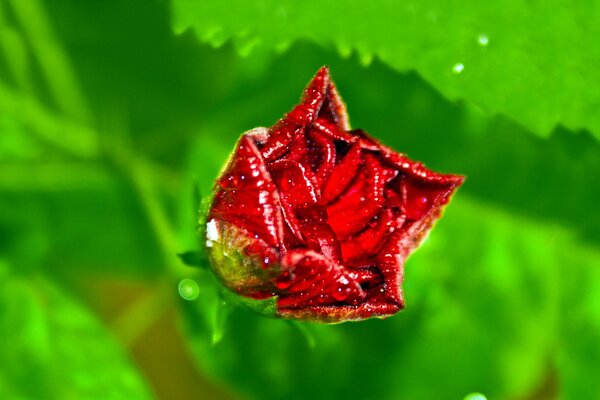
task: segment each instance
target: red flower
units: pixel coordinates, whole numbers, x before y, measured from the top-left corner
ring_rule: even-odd
[[[326,67],[322,67],[306,89],[301,102],[272,128],[258,128],[243,134],[231,159],[217,182],[215,196],[208,215],[207,234],[208,255],[214,270],[226,286],[243,296],[259,299],[276,296],[276,314],[282,317],[337,322],[392,315],[404,307],[402,287],[404,261],[426,235],[455,190],[463,183],[463,176],[436,173],[381,144],[361,130],[349,130],[345,108]]]

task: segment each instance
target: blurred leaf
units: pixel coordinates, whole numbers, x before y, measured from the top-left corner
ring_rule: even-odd
[[[78,84],[75,73],[68,56],[55,34],[53,24],[48,15],[42,0],[5,0],[15,19],[15,24],[21,28],[22,34],[26,39],[31,51],[35,56],[40,72],[43,77],[48,90],[54,102],[63,113],[76,121],[84,122],[91,118],[85,99]],[[11,50],[17,50],[11,46]],[[11,57],[12,53],[7,55]]]
[[[81,399],[85,398],[120,399],[127,398],[144,399],[152,397],[145,384],[113,339],[90,313],[50,281],[38,275],[30,276],[20,276],[11,271],[6,263],[0,260],[0,335],[5,342],[0,348],[0,397],[8,399]]]
[[[600,252],[582,246],[568,232],[556,227],[527,221],[468,200],[459,195],[424,246],[408,261],[405,286],[408,308],[399,315],[383,321],[370,321],[330,326],[309,324],[316,341],[316,349],[309,351],[303,337],[285,322],[239,311],[234,313],[219,345],[211,346],[209,326],[202,323],[197,311],[186,314],[191,343],[198,360],[207,372],[253,398],[260,399],[305,398],[323,399],[348,397],[389,399],[408,398],[461,398],[472,392],[481,392],[490,398],[512,398],[528,394],[543,381],[549,368],[558,364],[560,378],[569,387],[577,387],[582,398],[594,398],[598,385],[591,375],[577,375],[570,371],[568,361],[587,371],[597,360],[573,350],[580,346],[576,335],[558,328],[563,324],[571,324],[570,310],[563,310],[560,303],[577,295],[577,289],[568,284],[571,279],[599,284]],[[586,327],[591,335],[600,335],[600,325]],[[570,278],[565,282],[563,271],[568,264]],[[582,310],[581,318],[588,318],[587,313],[595,310]],[[557,362],[560,354],[566,361]]]
[[[213,2],[190,0],[173,0],[173,26],[177,33],[193,27],[200,39],[218,47],[231,38],[241,55],[246,55],[254,49],[285,49],[296,40],[309,40],[322,45],[337,48],[342,55],[350,55],[354,50],[365,65],[376,57],[400,72],[414,69],[450,99],[465,98],[491,113],[503,113],[545,137],[558,122],[572,129],[588,128],[600,138],[600,117],[596,111],[600,100],[600,94],[590,82],[600,81],[600,51],[595,38],[600,36],[600,7],[594,2],[537,1],[525,3],[512,0],[501,2],[397,2],[382,0],[365,3],[357,0],[331,1],[308,0],[300,2],[267,0],[255,2],[236,0]]]
[[[41,149],[38,143],[33,140],[31,136],[27,135],[23,126],[12,116],[8,114],[4,114],[0,113],[0,162],[22,160],[32,160],[39,156]]]
[[[55,146],[84,158],[98,155],[98,138],[90,127],[91,115],[77,81],[76,75],[65,50],[55,36],[52,23],[41,0],[29,0],[19,1],[5,0],[0,5],[0,24],[2,28],[0,35],[0,66],[6,57],[7,69],[10,73],[0,79],[0,113],[5,113],[31,128],[33,133]]]
[[[594,252],[586,251],[572,252],[563,261],[563,267],[564,271],[561,275],[564,296],[560,304],[563,317],[561,323],[559,331],[566,340],[558,351],[558,366],[561,372],[559,383],[563,399],[595,399],[600,398],[600,385],[598,381],[596,372],[600,363],[600,349],[596,343],[600,343],[600,264],[597,259],[598,249]],[[581,266],[587,266],[586,274],[581,273]]]
[[[0,252],[7,255],[15,263],[24,264],[27,259],[31,260],[27,265],[32,268],[41,268],[70,275],[86,272],[144,277],[156,275],[163,268],[153,232],[130,190],[104,172],[102,179],[86,181],[86,185],[68,186],[66,181],[43,193],[37,190],[18,192],[0,191]],[[85,174],[86,168],[79,168],[78,173]],[[72,174],[72,168],[64,170]],[[66,179],[70,175],[60,175]],[[33,169],[23,170],[30,173]]]
[[[192,36],[175,37],[170,26],[168,2],[121,1],[83,2],[68,0],[45,1],[47,9],[54,22],[57,35],[70,56],[91,107],[94,111],[101,132],[115,115],[122,119],[133,141],[133,148],[150,158],[171,166],[179,166],[202,116],[206,115],[229,89],[234,75],[233,67],[235,54],[231,51],[215,52],[208,46],[199,44]]]

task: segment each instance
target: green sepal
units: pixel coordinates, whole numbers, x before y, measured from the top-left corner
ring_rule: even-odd
[[[227,320],[233,308],[232,304],[227,301],[221,297],[213,309],[210,317],[211,325],[211,342],[213,346],[221,342],[225,332],[225,328]]]
[[[275,296],[260,300],[247,297],[236,293],[227,288],[219,281],[219,292],[222,298],[227,302],[257,313],[270,317],[277,317],[277,296]]]
[[[205,269],[209,268],[208,267],[208,260],[205,253],[202,251],[196,251],[192,250],[181,253],[177,255],[182,262],[187,266],[192,267],[197,267]]]

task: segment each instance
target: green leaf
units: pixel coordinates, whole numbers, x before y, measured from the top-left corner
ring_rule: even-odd
[[[260,300],[252,299],[238,294],[222,286],[221,295],[225,300],[233,305],[237,305],[261,315],[272,317],[275,316],[276,310],[276,297],[271,297]]]
[[[192,349],[205,370],[247,396],[258,399],[301,398],[327,399],[344,397],[389,399],[408,398],[463,398],[470,393],[480,392],[489,398],[512,398],[526,395],[539,387],[555,367],[567,391],[591,399],[600,387],[591,373],[577,374],[569,367],[576,366],[584,371],[592,371],[598,360],[584,351],[600,333],[598,296],[590,290],[600,284],[600,251],[581,244],[567,231],[559,227],[523,219],[471,200],[459,193],[426,243],[407,263],[405,282],[407,310],[389,319],[329,326],[309,324],[316,341],[315,350],[309,350],[304,338],[286,322],[235,311],[229,320],[226,332],[218,346],[211,345],[209,328],[187,313],[187,324]],[[574,319],[584,322],[590,339],[583,344],[579,344]],[[572,303],[580,291],[577,282],[588,282],[583,300]],[[350,382],[371,382],[367,386]]]
[[[0,336],[6,341],[0,348],[0,398],[13,399],[82,399],[86,398],[119,399],[127,398],[144,399],[152,397],[143,380],[114,340],[92,314],[50,281],[39,275],[31,276],[20,276],[10,270],[7,264],[0,260]]]
[[[247,55],[254,49],[284,49],[297,40],[308,40],[323,46],[337,48],[344,57],[355,51],[365,65],[375,57],[398,71],[415,70],[449,99],[467,99],[491,114],[500,113],[508,116],[544,137],[559,123],[572,129],[589,128],[596,137],[600,138],[600,116],[597,110],[600,99],[600,93],[592,83],[600,81],[600,47],[595,43],[600,34],[600,7],[594,2],[539,1],[523,2],[513,0],[502,2],[463,1],[459,3],[439,0],[426,2],[397,2],[382,0],[367,2],[355,0],[331,1],[307,0],[299,2],[290,0],[280,1],[268,0],[256,2],[237,0],[210,2],[195,0],[173,0],[173,26],[177,33],[192,27],[200,39],[218,47],[231,38],[241,55]]]

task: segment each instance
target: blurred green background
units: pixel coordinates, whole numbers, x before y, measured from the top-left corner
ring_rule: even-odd
[[[113,0],[0,0],[0,346],[0,399],[461,399],[478,392],[488,399],[600,399],[600,88],[599,5],[594,2],[441,2],[273,1]],[[407,263],[405,282],[407,309],[393,318],[330,326],[268,319],[222,303],[210,272],[184,266],[176,254],[196,248],[197,192],[205,194],[241,132],[257,126],[269,126],[294,105],[315,70],[327,63],[350,111],[351,123],[434,169],[469,176],[429,238]],[[177,290],[182,279],[191,279],[198,285],[184,288],[182,297]]]

